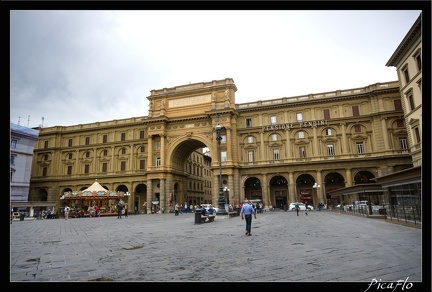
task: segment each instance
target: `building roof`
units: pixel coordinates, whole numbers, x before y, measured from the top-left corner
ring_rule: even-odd
[[[11,123],[10,124],[11,133],[21,134],[27,136],[32,136],[37,138],[39,135],[39,131],[34,129],[22,126],[17,124]]]

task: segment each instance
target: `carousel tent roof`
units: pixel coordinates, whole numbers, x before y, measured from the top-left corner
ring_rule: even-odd
[[[108,192],[108,190],[103,187],[96,181],[91,185],[91,186],[86,189],[83,190],[83,192],[88,192],[86,191],[93,192]]]

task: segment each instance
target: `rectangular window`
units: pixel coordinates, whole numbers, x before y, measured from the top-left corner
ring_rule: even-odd
[[[298,137],[299,139],[303,139],[304,137],[304,131],[299,131],[298,133]]]
[[[415,57],[415,59],[418,71],[421,71],[422,69],[422,63],[420,51]]]
[[[103,151],[103,156],[107,156],[108,155],[108,151],[106,150]]]
[[[103,135],[103,143],[107,143],[107,135]]]
[[[227,140],[226,135],[221,135],[221,144],[226,144]]]
[[[276,116],[271,116],[270,119],[271,125],[275,125],[276,123]]]
[[[227,152],[225,151],[221,151],[221,162],[226,162],[227,160]]]
[[[68,142],[68,147],[72,147],[73,143],[73,139],[69,139]]]
[[[421,137],[419,132],[419,128],[417,127],[415,128],[414,129],[414,130],[416,141],[417,144],[421,142]]]
[[[302,113],[298,113],[296,114],[297,122],[302,122]]]
[[[356,133],[360,133],[361,131],[361,126],[359,125],[355,125],[354,128]]]
[[[404,120],[400,119],[395,123],[397,123],[397,127],[400,128],[404,128],[405,127]]]
[[[252,119],[248,118],[247,120],[246,118],[246,126],[247,128],[251,128],[252,126]]]
[[[145,151],[145,146],[144,146],[140,147],[141,154],[142,153],[146,152]]]
[[[272,134],[272,141],[277,141],[278,139],[278,134]]]
[[[102,172],[106,173],[107,171],[107,163],[105,162],[103,163],[102,164]]]
[[[334,157],[335,153],[334,152],[334,145],[332,144],[328,144],[327,147],[327,155],[330,157]]]
[[[156,157],[156,166],[160,166],[161,164],[161,158],[160,157]]]
[[[253,143],[253,136],[248,136],[247,140],[249,144],[250,143]]]
[[[249,162],[253,162],[254,160],[254,151],[248,151],[248,160]]]
[[[42,172],[42,176],[45,177],[47,176],[47,167],[43,167]]]
[[[158,150],[161,148],[161,142],[160,141],[156,141],[155,144],[155,149]]]
[[[404,110],[402,108],[401,100],[399,99],[395,99],[394,102],[394,106],[396,111],[400,111]]]
[[[324,109],[323,112],[324,118],[325,120],[329,120],[330,118],[330,113],[329,109]]]
[[[121,171],[125,171],[126,169],[126,161],[121,161]]]
[[[359,154],[363,154],[365,153],[364,148],[364,143],[362,142],[358,142],[356,143],[357,153]]]
[[[72,173],[72,166],[70,165],[68,165],[67,170],[67,175],[71,175]]]
[[[90,143],[90,137],[86,137],[85,140],[85,145],[89,145]]]
[[[11,148],[15,149],[17,144],[17,140],[13,139],[11,141]]]
[[[359,112],[359,107],[357,106],[352,106],[353,117],[354,116],[359,116],[360,115]]]
[[[145,160],[140,160],[139,164],[139,168],[140,170],[144,170],[145,168]]]
[[[408,83],[409,83],[410,79],[408,69],[408,67],[405,67],[403,70],[403,74],[405,78],[405,82]]]
[[[122,148],[121,151],[122,154],[126,154],[126,148]]]
[[[415,107],[414,100],[412,93],[410,93],[407,98],[408,98],[408,100],[410,107],[410,111],[413,111]]]
[[[85,174],[89,174],[89,164],[85,164],[84,167],[84,172]]]
[[[401,150],[407,150],[408,148],[407,139],[405,138],[400,138],[400,142]]]
[[[329,128],[328,127],[325,131],[325,132],[327,136],[331,136],[332,134],[332,130]]]
[[[15,155],[11,155],[10,158],[10,164],[13,165],[14,165],[15,157]]]
[[[72,159],[73,158],[73,154],[71,153],[69,153],[68,156],[69,159]]]
[[[141,130],[140,133],[140,139],[144,139],[145,138],[144,134],[145,134],[144,130]]]
[[[86,159],[87,158],[90,157],[90,153],[88,150],[85,154]]]
[[[47,161],[48,159],[48,155],[44,155],[44,160]]]
[[[279,148],[275,148],[274,150],[273,148],[273,159],[275,160],[279,160],[280,156]]]
[[[301,158],[305,158],[306,156],[306,148],[305,146],[301,146],[300,148],[299,146],[299,154]]]
[[[125,141],[126,139],[126,133],[121,133],[121,141]]]
[[[48,148],[48,144],[49,146],[48,141],[44,141],[44,147],[45,149]]]

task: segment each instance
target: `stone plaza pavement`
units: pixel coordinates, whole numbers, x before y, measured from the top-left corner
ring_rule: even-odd
[[[422,233],[421,229],[386,222],[382,219],[374,219],[341,214],[336,211],[325,210],[321,211],[309,211],[307,217],[303,211],[297,217],[295,212],[265,212],[252,221],[252,236],[245,236],[245,222],[238,217],[217,216],[214,222],[195,225],[195,213],[186,213],[177,216],[173,214],[131,215],[126,218],[108,217],[13,221],[10,225],[10,283],[35,282],[86,282],[90,281],[107,282],[292,282],[323,283],[361,282],[364,292],[375,278],[378,289],[378,283],[403,281],[414,286],[409,292],[422,285],[425,276],[430,282],[430,274],[424,275],[422,269]]]

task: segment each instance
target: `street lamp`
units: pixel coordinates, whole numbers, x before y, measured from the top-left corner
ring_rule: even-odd
[[[318,190],[320,187],[320,185],[315,182],[313,186],[313,187],[316,191],[316,197],[318,200]]]
[[[127,208],[125,208],[125,213],[126,217],[128,214],[126,212],[128,212],[129,208],[128,207],[128,198],[129,198],[131,194],[127,191],[124,195],[126,198],[126,204]]]
[[[228,187],[224,187],[223,192],[224,190],[224,197],[226,204],[225,203],[226,209],[226,210],[228,213],[230,209],[229,206],[230,203],[229,198],[229,189]]]
[[[218,123],[215,129],[216,131],[216,139],[218,143],[218,149],[219,169],[219,184],[218,205],[218,210],[215,215],[226,215],[228,214],[225,209],[225,201],[222,184],[222,174],[221,153],[221,141],[222,139],[221,132],[224,128]]]

